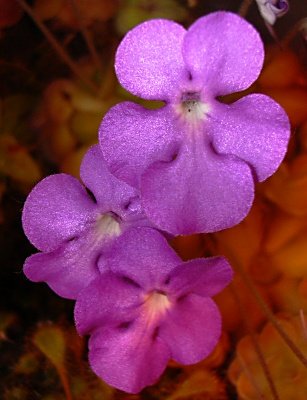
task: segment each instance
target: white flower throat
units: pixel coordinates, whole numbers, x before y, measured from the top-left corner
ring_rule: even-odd
[[[200,98],[200,94],[197,92],[186,92],[181,95],[180,101],[175,104],[174,108],[177,115],[179,115],[180,119],[193,128],[198,126],[200,122],[204,121],[207,117],[208,111],[209,113],[210,108],[209,104],[205,102]]]
[[[120,235],[121,233],[121,229],[120,224],[116,218],[113,215],[109,214],[103,214],[97,219],[96,223],[96,227],[97,231],[99,237],[115,237]]]
[[[166,293],[163,293],[159,291],[155,290],[145,296],[145,305],[147,313],[147,319],[148,323],[150,323],[155,321],[160,318],[159,317],[163,316],[166,311],[170,308],[172,304],[168,297]]]

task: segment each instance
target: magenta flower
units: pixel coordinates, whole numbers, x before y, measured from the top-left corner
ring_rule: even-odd
[[[158,232],[149,228],[136,228],[123,233],[123,241],[115,245],[107,262],[110,272],[105,272],[80,293],[76,303],[75,318],[77,329],[80,334],[90,334],[89,347],[89,358],[92,369],[104,380],[112,386],[131,393],[136,393],[157,380],[164,370],[169,359],[173,359],[183,364],[190,364],[198,362],[208,355],[214,348],[219,338],[221,330],[221,320],[219,312],[211,297],[224,288],[231,281],[232,271],[225,259],[218,257],[183,262],[169,246],[163,236]]]
[[[243,19],[229,12],[216,12],[199,19],[187,31],[177,23],[167,20],[154,20],[143,23],[132,30],[125,36],[117,51],[115,67],[119,81],[130,92],[145,99],[165,101],[165,106],[157,110],[149,110],[128,101],[115,106],[107,114],[100,127],[100,140],[103,154],[110,169],[118,178],[139,189],[146,214],[158,227],[173,234],[186,234],[217,231],[235,225],[245,217],[253,201],[255,181],[263,181],[277,169],[285,154],[289,137],[289,124],[287,116],[281,107],[267,96],[260,94],[249,95],[230,105],[221,103],[217,97],[246,89],[256,80],[262,67],[264,55],[261,39],[253,27]]]
[[[58,174],[50,176],[41,181],[32,191],[26,201],[23,211],[23,227],[27,236],[34,246],[42,252],[31,256],[26,260],[24,267],[24,273],[31,280],[37,282],[45,281],[59,296],[75,299],[81,289],[100,274],[98,267],[99,261],[100,271],[104,271],[104,258],[114,243],[120,240],[121,234],[130,227],[149,224],[141,210],[138,196],[136,190],[118,180],[108,172],[98,146],[93,146],[85,156],[81,166],[81,178],[90,192],[76,179],[66,174]]]

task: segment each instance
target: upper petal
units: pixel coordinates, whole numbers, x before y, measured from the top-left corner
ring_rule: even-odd
[[[260,36],[253,26],[244,19],[235,14],[223,11],[219,11],[200,18],[190,27],[184,39],[183,46],[183,56],[186,64],[193,78],[202,79],[205,88],[209,88],[214,95],[224,95],[245,89],[251,85],[257,78],[263,65],[264,53],[263,45]]]
[[[174,360],[183,364],[192,364],[200,361],[212,352],[219,339],[221,331],[221,319],[219,311],[214,302],[209,298],[204,298],[193,294],[185,297],[179,301],[168,312],[165,319],[159,327],[158,335],[169,347],[171,352],[171,356]]]
[[[100,137],[100,143],[103,155],[112,173],[120,179],[135,187],[139,187],[139,179],[144,170],[153,162],[157,160],[169,160],[176,151],[178,146],[178,134],[175,126],[173,123],[173,112],[170,107],[166,107],[156,110],[148,110],[139,105],[129,102],[125,102],[117,105],[109,110],[101,124],[99,133]]]
[[[43,251],[49,251],[59,246],[62,242],[74,237],[79,234],[93,217],[96,207],[95,203],[91,200],[86,191],[77,179],[65,174],[55,174],[44,179],[36,185],[29,195],[24,205],[22,218],[23,226],[25,233],[34,246]]]
[[[135,95],[148,99],[157,100],[166,100],[170,98],[179,81],[187,76],[182,56],[181,50],[183,38],[186,32],[182,26],[170,20],[157,19],[144,22],[128,32],[120,44],[117,50],[115,62],[115,68],[117,76],[122,86]]]
[[[173,293],[177,298],[191,293],[204,297],[210,297],[220,292],[231,281],[233,273],[229,264],[224,257],[212,257],[205,259],[196,259],[183,263],[172,271],[170,275],[170,279],[168,287],[171,293]]]
[[[172,269],[181,263],[181,261],[162,234],[155,230],[150,228],[135,228],[126,230],[119,239],[114,243],[106,259],[104,260],[109,269],[115,273],[125,277],[134,282],[145,290],[150,290],[162,284]]]
[[[106,163],[104,159],[99,144],[89,149],[83,158],[80,170],[80,176],[87,188],[92,192],[100,207],[99,207],[101,211],[112,211],[122,216],[129,218],[128,213],[127,205],[138,197],[138,192],[133,188],[122,181],[121,181],[111,174],[107,167]]]
[[[144,210],[150,220],[160,228],[172,234],[188,234],[218,231],[232,226],[240,222],[248,213],[254,197],[254,183],[250,169],[247,164],[233,157],[221,156],[213,152],[209,143],[199,138],[196,144],[189,141],[182,146],[176,159],[168,163],[156,163],[150,166],[142,176],[141,191]]]
[[[241,99],[230,105],[216,103],[212,115],[212,123],[210,129],[212,136],[213,145],[218,153],[228,154],[232,154],[245,161],[249,164],[254,171],[259,181],[263,181],[275,172],[283,159],[286,152],[290,134],[290,126],[288,118],[284,110],[273,99],[261,94],[252,94]]]

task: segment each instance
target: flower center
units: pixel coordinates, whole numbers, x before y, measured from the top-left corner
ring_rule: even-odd
[[[200,93],[196,92],[184,92],[181,96],[180,100],[175,106],[175,111],[180,117],[180,118],[193,127],[197,126],[199,122],[200,122],[206,119],[206,116],[210,108],[208,104],[202,101],[200,97]]]
[[[171,307],[171,303],[168,297],[164,292],[158,291],[155,290],[145,296],[145,304],[148,320],[149,323],[154,321],[165,314],[167,310]]]
[[[117,218],[112,214],[103,214],[97,219],[96,224],[96,230],[100,238],[108,236],[110,237],[119,236],[121,233],[121,228]]]

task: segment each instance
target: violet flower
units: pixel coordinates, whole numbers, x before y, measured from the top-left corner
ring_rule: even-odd
[[[282,16],[288,12],[289,8],[289,4],[287,0],[256,0],[257,6],[258,4],[259,11],[264,20],[270,25],[274,25],[276,21],[276,19]]]
[[[90,334],[89,347],[89,361],[94,372],[109,384],[127,392],[136,393],[157,380],[164,370],[169,359],[173,359],[182,364],[190,364],[198,362],[208,355],[214,348],[219,338],[221,330],[221,320],[219,312],[211,297],[220,291],[230,282],[232,275],[231,267],[223,257],[217,257],[183,262],[170,247],[164,237],[158,232],[149,228],[136,228],[125,232],[121,243],[117,243],[106,262],[111,272],[104,273],[81,292],[76,302],[75,319],[78,332],[83,335]]]
[[[216,231],[235,225],[245,217],[251,206],[254,195],[254,181],[263,181],[277,169],[285,154],[289,137],[289,122],[284,110],[273,100],[263,94],[251,94],[229,105],[221,103],[217,97],[246,89],[257,79],[263,64],[264,52],[260,36],[249,23],[235,14],[221,11],[210,14],[197,20],[187,31],[180,25],[172,21],[159,19],[145,22],[128,32],[117,50],[115,68],[120,83],[132,93],[145,99],[165,101],[166,105],[158,110],[149,110],[130,102],[119,103],[107,113],[100,127],[100,142],[105,159],[112,173],[129,184],[140,189],[143,207],[148,217],[160,228],[174,234],[187,234]]]
[[[75,299],[80,291],[93,279],[99,276],[98,261],[102,272],[104,268],[104,258],[114,243],[120,240],[122,232],[133,226],[150,225],[141,210],[137,191],[126,184],[118,180],[107,171],[99,146],[94,146],[87,153],[82,162],[80,175],[85,185],[91,193],[75,178],[66,174],[60,174],[52,175],[42,180],[32,191],[27,198],[23,211],[23,227],[27,236],[34,246],[42,252],[31,256],[26,261],[24,267],[24,273],[31,280],[37,282],[45,281],[59,296]]]

